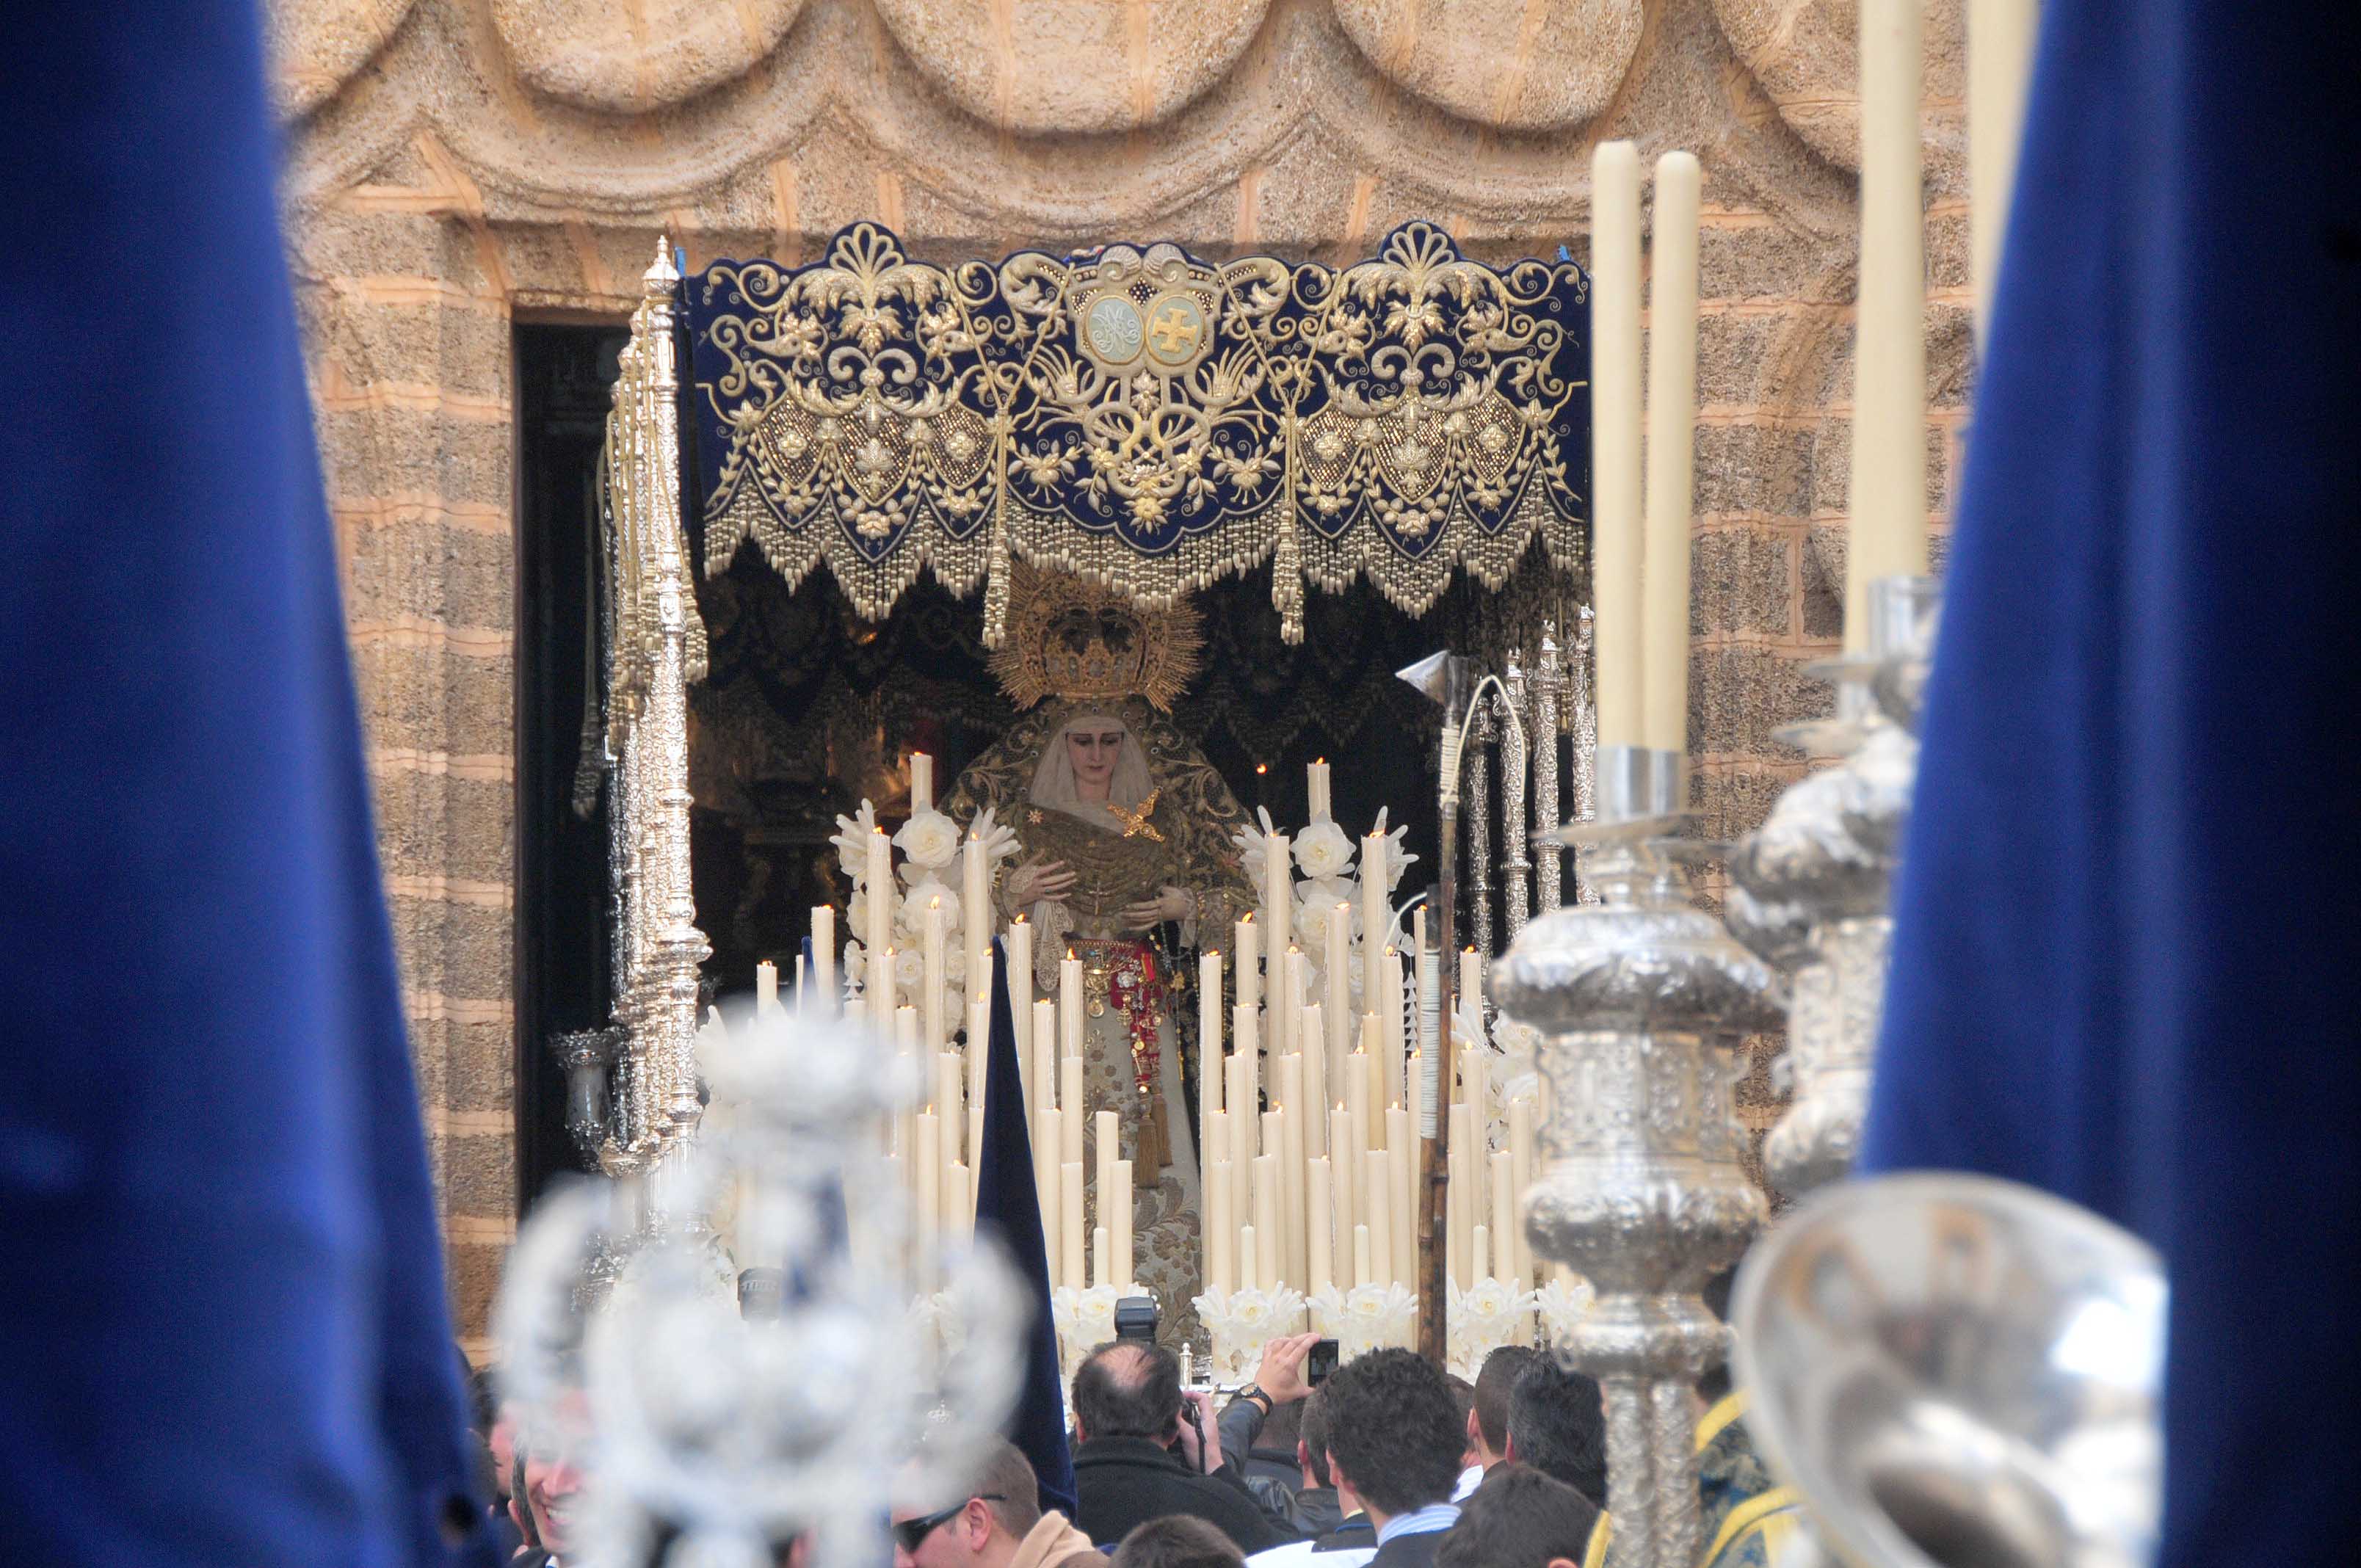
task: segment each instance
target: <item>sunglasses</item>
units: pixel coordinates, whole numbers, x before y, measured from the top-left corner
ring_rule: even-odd
[[[937,1512],[899,1522],[892,1526],[892,1532],[904,1553],[915,1554],[920,1545],[931,1532],[963,1511],[969,1501],[998,1502],[1007,1500],[1002,1494],[980,1494]]]

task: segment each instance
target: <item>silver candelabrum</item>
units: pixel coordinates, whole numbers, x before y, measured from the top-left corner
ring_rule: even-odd
[[[1524,1225],[1537,1255],[1568,1265],[1593,1284],[1596,1303],[1558,1352],[1600,1382],[1606,1403],[1609,1497],[1618,1568],[1690,1568],[1699,1554],[1696,1381],[1724,1355],[1725,1330],[1699,1297],[1708,1278],[1735,1261],[1767,1218],[1766,1200],[1742,1172],[1732,1099],[1736,1039],[1778,1023],[1779,978],[1689,900],[1682,862],[1709,847],[1671,836],[1686,815],[1686,767],[1682,752],[1616,746],[1597,751],[1596,817],[1543,837],[1582,850],[1581,876],[1598,899],[1537,914],[1493,970],[1492,996],[1506,1014],[1541,1032],[1541,1068],[1548,1089],[1543,1174],[1525,1197]]]
[[[1931,578],[1897,576],[1871,584],[1867,651],[1813,668],[1838,685],[1835,718],[1786,728],[1779,738],[1812,755],[1840,759],[1802,779],[1781,796],[1762,827],[1741,841],[1730,862],[1733,885],[1724,912],[1732,933],[1789,977],[1788,1060],[1793,1100],[1763,1146],[1764,1169],[1777,1190],[1793,1199],[1844,1176],[1854,1163],[1865,1117],[1892,936],[1891,887],[1916,771],[1916,720],[1937,598]]]

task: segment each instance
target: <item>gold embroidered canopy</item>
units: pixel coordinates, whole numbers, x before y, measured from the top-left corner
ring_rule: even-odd
[[[986,586],[985,641],[1003,640],[1013,557],[1085,574],[1153,606],[1270,559],[1285,636],[1301,640],[1302,584],[1339,592],[1360,576],[1413,615],[1433,604],[1456,566],[1497,588],[1538,537],[1553,562],[1571,573],[1584,566],[1587,480],[1587,279],[1569,259],[1492,268],[1466,259],[1441,228],[1414,221],[1391,232],[1374,258],[1341,269],[1259,257],[1211,264],[1170,245],[1118,246],[1063,258],[1035,252],[945,268],[910,259],[893,233],[866,222],[840,231],[821,261],[793,270],[768,261],[717,261],[686,280],[707,573],[720,572],[749,540],[792,585],[825,564],[862,617],[881,620],[923,567],[958,594]]]

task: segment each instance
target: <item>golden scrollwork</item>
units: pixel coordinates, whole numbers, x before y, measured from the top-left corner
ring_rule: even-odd
[[[864,616],[881,619],[922,568],[963,593],[988,577],[987,641],[1002,639],[1010,562],[1019,558],[1096,578],[1150,606],[1273,560],[1275,601],[1297,636],[1303,581],[1334,592],[1362,576],[1413,613],[1430,606],[1456,567],[1496,587],[1538,538],[1560,567],[1582,568],[1587,449],[1587,278],[1568,260],[1495,269],[1466,259],[1441,228],[1413,222],[1389,234],[1377,257],[1342,270],[1261,257],[1210,264],[1167,244],[1060,258],[1036,252],[946,269],[909,259],[890,232],[865,223],[839,233],[822,261],[791,272],[767,261],[713,263],[688,289],[700,412],[708,571],[719,571],[749,539],[792,582],[825,562]]]

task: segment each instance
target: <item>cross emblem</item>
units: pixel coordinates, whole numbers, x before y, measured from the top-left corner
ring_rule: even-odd
[[[1194,347],[1198,334],[1198,325],[1178,303],[1170,303],[1158,314],[1149,331],[1159,349],[1167,356],[1176,356]]]
[[[1123,824],[1122,837],[1126,839],[1139,835],[1158,843],[1165,842],[1164,836],[1149,823],[1149,818],[1155,810],[1161,789],[1152,792],[1143,802],[1137,812],[1127,812],[1112,801],[1106,803],[1107,809]]]

